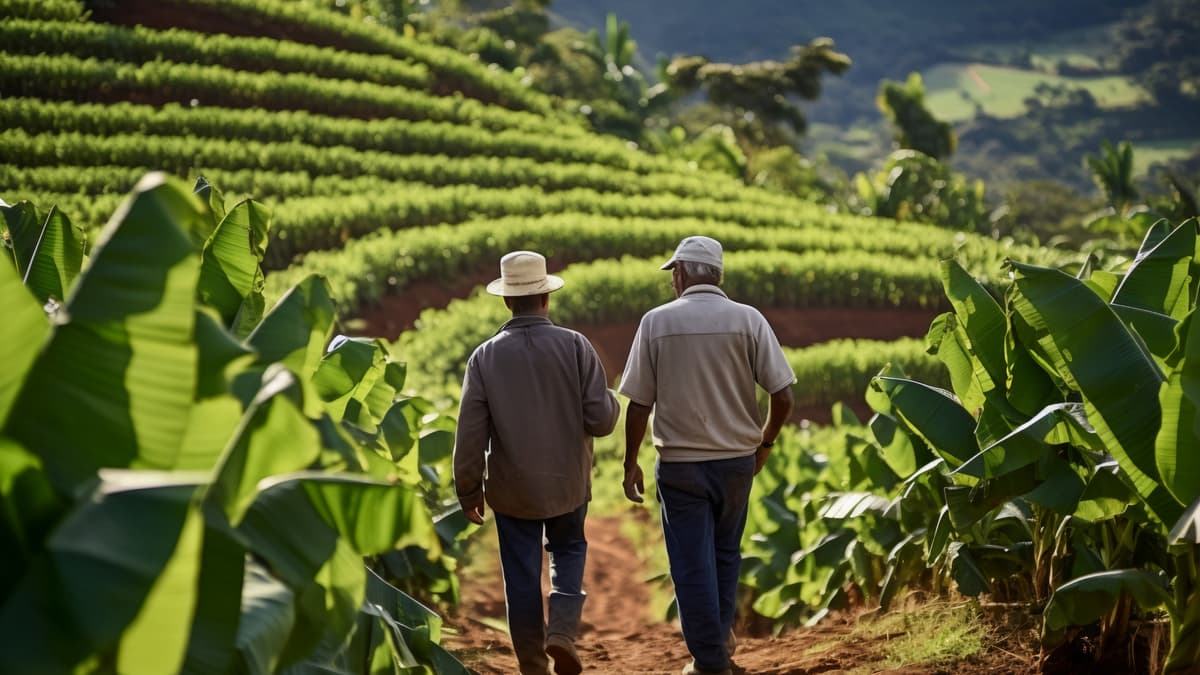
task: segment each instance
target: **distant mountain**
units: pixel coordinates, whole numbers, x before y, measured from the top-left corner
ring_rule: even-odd
[[[653,61],[657,55],[700,54],[715,60],[745,61],[785,57],[788,47],[823,35],[834,39],[839,49],[855,59],[855,66],[846,77],[855,81],[903,78],[908,72],[942,60],[948,50],[974,43],[1029,39],[1118,19],[1125,10],[1147,4],[1146,0],[1012,0],[1005,2],[942,0],[883,2],[876,0],[741,0],[737,3],[703,0],[556,0],[550,9],[577,26],[601,26],[610,11],[631,24],[631,34],[646,59]]]

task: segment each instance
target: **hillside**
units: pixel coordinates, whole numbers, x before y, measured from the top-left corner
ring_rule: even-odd
[[[629,0],[557,0],[551,7],[569,25],[599,27],[608,11],[628,22],[644,62],[651,65],[659,55],[697,54],[737,63],[786,57],[788,47],[827,35],[854,63],[842,77],[824,79],[821,99],[804,106],[810,123],[805,152],[825,155],[850,174],[878,164],[889,151],[892,133],[874,103],[882,79],[904,81],[912,71],[923,74],[930,107],[939,118],[953,122],[962,141],[954,163],[959,169],[987,181],[995,201],[1018,180],[1053,179],[1085,193],[1094,189],[1080,159],[1097,150],[1102,140],[1131,140],[1140,148],[1139,175],[1152,163],[1187,157],[1200,151],[1200,127],[1183,104],[1152,83],[1189,81],[1195,68],[1185,62],[1191,22],[1171,19],[1171,12],[1196,15],[1197,3],[1126,0],[1053,2],[1022,1],[998,5],[927,0],[900,4],[883,4],[857,0],[833,4],[806,1],[758,0],[736,3],[666,1],[650,5]],[[1025,100],[1033,97],[1057,106],[1038,86],[1088,92],[1095,99],[1092,107],[1048,111],[1030,108]],[[1151,17],[1167,15],[1154,27]]]
[[[592,134],[583,121],[503,72],[454,51],[405,39],[383,28],[298,3],[198,0],[140,3],[4,0],[0,31],[5,98],[0,102],[0,178],[4,199],[53,204],[93,232],[142,173],[155,168],[192,178],[202,174],[229,194],[252,194],[275,209],[268,264],[268,294],[277,293],[314,270],[328,277],[346,319],[366,315],[371,321],[346,325],[395,339],[425,309],[438,309],[492,275],[499,254],[518,247],[542,250],[574,281],[557,302],[559,319],[571,325],[628,324],[664,294],[661,278],[637,273],[648,291],[627,290],[629,265],[578,267],[582,263],[637,255],[644,270],[685,235],[700,231],[719,236],[747,265],[729,270],[740,298],[778,312],[780,335],[795,348],[842,338],[885,339],[920,337],[939,304],[934,259],[957,252],[966,265],[988,278],[1011,249],[930,227],[830,214],[815,205],[742,185],[734,179],[629,148],[620,140]],[[465,354],[446,346],[473,344],[498,322],[497,305],[479,301],[445,316],[463,316],[469,329],[437,313],[424,318],[403,345],[416,373],[453,383]],[[829,403],[856,395],[886,357],[861,359],[818,396],[807,395],[805,413],[827,420]],[[604,347],[613,376],[620,369],[629,333],[618,330]],[[775,264],[755,253],[755,249],[794,253]],[[844,307],[836,322],[808,310]]]
[[[1115,672],[1126,666],[1190,674],[1200,662],[1200,463],[1196,463],[1200,332],[1192,332],[1200,289],[1200,224],[1134,217],[1120,225],[1146,233],[1136,255],[1116,241],[1090,241],[1078,252],[913,223],[845,214],[592,131],[582,106],[531,89],[526,78],[315,0],[0,0],[0,251],[0,343],[7,368],[0,380],[0,672],[439,672],[507,669],[494,568],[479,573],[489,531],[469,524],[454,491],[452,459],[460,379],[469,353],[508,317],[503,304],[483,291],[501,255],[516,248],[541,250],[567,286],[552,297],[551,318],[594,339],[611,380],[619,374],[638,317],[673,296],[660,264],[682,237],[704,233],[725,243],[725,291],[768,316],[796,375],[797,411],[754,480],[741,552],[738,668],[790,674],[847,667],[925,672]],[[620,433],[595,441],[591,491],[598,558],[620,568],[620,585],[591,569],[595,601],[581,647],[598,671],[631,672],[686,658],[671,618],[654,499],[630,507],[623,496]],[[649,478],[655,452],[638,456]]]

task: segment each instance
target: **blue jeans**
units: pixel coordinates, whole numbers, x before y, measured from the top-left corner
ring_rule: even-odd
[[[656,469],[657,492],[661,505],[661,519],[684,639],[697,667],[702,670],[720,671],[730,667],[726,638],[733,626],[736,594],[741,562],[740,544],[746,521],[748,501],[754,475],[755,457],[751,456],[704,462],[658,462]]]
[[[585,595],[582,586],[587,547],[584,529],[587,503],[575,510],[562,515],[540,520],[527,520],[495,513],[510,634],[522,673],[542,675],[548,672],[548,659],[545,653],[546,633],[564,635],[573,641],[577,636]],[[541,587],[543,545],[549,555],[551,590],[549,601],[549,625],[544,625],[543,602]]]

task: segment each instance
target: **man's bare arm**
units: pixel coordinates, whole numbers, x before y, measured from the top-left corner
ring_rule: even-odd
[[[768,419],[762,431],[762,442],[766,444],[773,444],[784,424],[787,420],[793,406],[794,400],[790,383],[777,392],[771,394],[769,408]],[[763,468],[772,449],[766,445],[760,445],[756,452],[756,474]]]
[[[645,436],[648,421],[651,411],[651,407],[642,405],[631,400],[627,406],[625,426],[625,441],[626,447],[624,463],[624,479],[623,486],[627,498],[636,503],[642,503],[645,490],[643,473],[638,462],[638,456],[641,444]]]

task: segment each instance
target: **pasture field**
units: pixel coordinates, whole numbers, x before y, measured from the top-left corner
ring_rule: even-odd
[[[1099,106],[1109,108],[1129,107],[1145,101],[1148,95],[1143,89],[1125,77],[1113,75],[1094,77],[1066,77],[1038,71],[976,63],[943,63],[921,73],[928,93],[926,99],[930,110],[940,119],[952,122],[961,122],[975,117],[977,105],[988,115],[1003,118],[1018,117],[1026,110],[1024,99],[1033,96],[1035,88],[1040,84],[1087,89],[1096,100]]]

